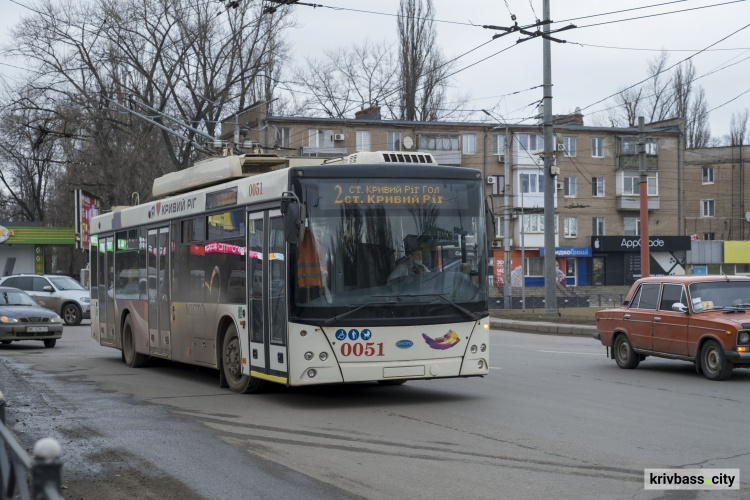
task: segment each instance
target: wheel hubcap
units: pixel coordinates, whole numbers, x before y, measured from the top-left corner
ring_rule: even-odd
[[[718,354],[715,349],[711,348],[708,352],[706,358],[706,363],[710,371],[717,371],[720,363],[719,361]]]
[[[620,340],[618,352],[619,356],[623,361],[627,361],[629,357],[629,351],[627,346],[625,342],[621,341]]]

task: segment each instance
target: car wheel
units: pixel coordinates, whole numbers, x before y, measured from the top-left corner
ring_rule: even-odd
[[[80,324],[82,320],[82,313],[80,307],[76,304],[69,303],[64,306],[62,311],[62,315],[63,319],[67,325],[76,326]]]
[[[136,368],[144,366],[148,360],[148,356],[136,352],[131,317],[127,316],[123,325],[122,340],[122,353],[125,362],[129,367]]]
[[[405,384],[407,380],[405,379],[394,379],[392,380],[380,380],[377,382],[381,385],[386,386],[396,386]]]
[[[231,390],[238,393],[254,393],[260,391],[264,385],[264,381],[242,374],[241,354],[239,340],[236,328],[233,323],[226,330],[222,347],[222,369],[224,373],[224,379]]]
[[[633,369],[637,367],[640,361],[640,356],[633,351],[631,344],[625,334],[619,334],[615,340],[613,349],[616,362],[619,367],[625,369]]]
[[[701,350],[701,367],[704,374],[709,380],[724,380],[730,377],[732,372],[733,367],[732,363],[727,360],[722,347],[716,340],[708,340],[703,346]]]
[[[56,344],[56,339],[46,339],[45,338],[44,343],[45,348],[53,348]]]
[[[5,345],[11,344],[12,341],[8,340],[4,340],[3,339],[2,344]]]

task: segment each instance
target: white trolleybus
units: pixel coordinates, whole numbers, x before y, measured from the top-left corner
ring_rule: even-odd
[[[290,386],[371,381],[395,385],[410,379],[483,376],[489,372],[487,231],[481,173],[477,170],[436,165],[431,155],[392,152],[354,154],[333,164],[289,166],[289,160],[272,155],[232,156],[208,160],[188,169],[156,179],[152,193],[158,200],[96,216],[91,223],[91,334],[98,343],[122,350],[123,362],[139,368],[151,357],[218,369],[221,386],[243,393],[258,391],[268,381]]]

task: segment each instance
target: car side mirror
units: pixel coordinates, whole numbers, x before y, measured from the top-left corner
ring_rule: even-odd
[[[629,306],[630,302],[629,300],[624,300],[622,304],[623,307],[625,307]]]
[[[683,304],[678,302],[679,303],[674,303],[672,306],[672,310],[683,313],[687,313],[689,311],[688,310],[687,306]]]
[[[48,285],[43,287],[43,291],[49,292],[53,292],[54,290],[52,286]]]

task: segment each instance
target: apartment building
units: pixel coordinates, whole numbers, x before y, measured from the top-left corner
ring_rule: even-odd
[[[493,244],[494,284],[501,287],[505,279],[503,239],[508,238],[511,244],[511,268],[507,277],[517,285],[539,286],[543,284],[543,247],[544,233],[543,196],[545,178],[541,156],[543,145],[541,125],[511,125],[470,122],[418,122],[383,120],[377,105],[360,111],[351,119],[267,116],[263,106],[257,106],[223,122],[223,139],[255,143],[261,151],[305,157],[336,157],[363,151],[382,150],[431,153],[440,164],[479,169],[486,180],[486,192],[495,212],[498,238]],[[561,170],[555,181],[556,250],[562,285],[619,285],[631,283],[640,276],[639,231],[639,166],[636,128],[585,127],[580,111],[555,120],[556,151],[555,164]],[[662,252],[652,252],[652,269],[679,272],[672,264],[684,266],[686,249],[690,249],[688,237],[681,237],[680,214],[681,193],[675,186],[681,171],[679,123],[669,122],[647,126],[647,184],[651,246]],[[510,210],[510,234],[503,233],[506,193]],[[521,247],[525,265],[521,266]],[[506,161],[509,173],[506,180]]]

